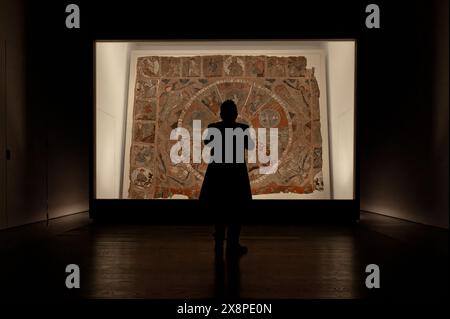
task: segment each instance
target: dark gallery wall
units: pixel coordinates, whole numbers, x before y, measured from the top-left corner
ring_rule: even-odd
[[[1,187],[1,227],[10,227],[46,219],[46,185],[45,144],[45,128],[43,124],[44,116],[40,110],[30,104],[30,92],[31,88],[27,74],[28,63],[27,58],[26,21],[24,1],[15,1],[9,0],[0,2],[0,21],[2,57],[2,66],[1,71],[2,83],[0,137],[2,146],[0,183]],[[10,151],[10,160],[5,159],[6,150]]]
[[[89,123],[86,108],[81,107],[88,104],[77,101],[70,89],[76,79],[72,78],[68,72],[71,66],[70,55],[67,61],[55,59],[58,55],[64,54],[64,50],[58,51],[56,45],[57,39],[52,39],[51,43],[39,27],[40,17],[33,17],[28,2],[21,0],[1,0],[0,5],[0,97],[0,147],[2,153],[0,157],[0,228],[17,226],[69,214],[88,210],[88,181]],[[10,154],[10,159],[6,160],[6,149]]]
[[[358,104],[360,132],[360,155],[361,209],[426,224],[448,228],[449,207],[448,202],[448,122],[449,118],[448,109],[448,0],[409,2],[392,10],[382,10],[381,18],[383,31],[363,43],[365,50],[370,53],[372,59],[359,64],[360,74],[367,73],[363,76],[369,80],[371,86],[366,88],[364,102]]]
[[[0,7],[0,151],[4,152],[6,148],[6,98],[6,65],[5,61],[6,55],[6,47],[4,21],[5,21],[4,16],[3,3]],[[6,201],[6,157],[0,155],[0,229],[7,226]]]
[[[302,11],[288,10],[281,4],[273,9],[273,15],[283,17],[283,23],[261,23],[261,17],[267,14],[266,8],[258,14],[253,6],[246,7],[243,3],[230,25],[221,17],[197,12],[186,20],[189,2],[174,12],[162,9],[163,3],[116,4],[106,1],[74,1],[81,6],[82,29],[69,31],[64,25],[66,1],[50,2],[16,0],[2,0],[0,10],[0,149],[11,149],[11,159],[7,161],[0,155],[0,227],[8,227],[87,210],[89,199],[89,164],[93,98],[93,39],[165,39],[200,38],[227,39],[250,38],[256,39],[279,38],[292,39],[357,38],[357,58],[358,180],[361,209],[427,224],[448,228],[448,1],[377,1],[381,10],[381,30],[369,30],[364,27],[366,2],[353,3],[327,2],[301,2]],[[152,22],[162,28],[149,28],[149,12],[172,12],[171,21],[189,21],[181,28],[174,23],[167,23],[169,16],[159,14],[152,16]],[[314,12],[318,14],[306,15],[301,12]]]
[[[57,31],[56,25],[64,26],[66,1],[62,1],[46,6],[30,1],[27,7],[27,15],[28,57],[30,66],[29,79],[32,84],[30,108],[39,110],[45,114],[44,118],[46,141],[47,190],[48,204],[48,217],[53,218],[89,210],[89,165],[91,114],[92,101],[85,92],[90,90],[92,75],[92,64],[84,64],[79,61],[92,61],[92,50],[90,41],[84,41],[84,45],[80,44],[83,37],[82,33],[66,33],[63,38]]]

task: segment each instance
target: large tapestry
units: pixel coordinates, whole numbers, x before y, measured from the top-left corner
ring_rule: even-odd
[[[124,173],[129,180],[128,197],[133,199],[160,198],[169,198],[179,195],[193,199],[198,198],[207,163],[185,163],[173,164],[170,158],[170,149],[177,142],[168,139],[173,128],[182,127],[192,132],[193,120],[201,120],[202,129],[206,128],[208,124],[219,121],[219,107],[224,100],[231,99],[237,104],[239,113],[237,121],[247,124],[254,128],[278,128],[278,143],[279,165],[275,174],[260,174],[257,163],[248,163],[248,169],[253,194],[295,193],[305,194],[323,190],[321,119],[319,107],[319,86],[314,74],[314,68],[307,68],[307,59],[302,56],[236,56],[217,55],[207,56],[172,57],[168,56],[147,56],[137,58],[133,103],[131,141],[129,152],[130,170]]]

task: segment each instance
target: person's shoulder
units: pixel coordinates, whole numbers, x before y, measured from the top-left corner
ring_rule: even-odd
[[[222,122],[215,122],[208,124],[208,128],[219,128],[221,123]]]
[[[242,123],[235,123],[238,125],[236,126],[244,130],[249,128],[249,125]]]

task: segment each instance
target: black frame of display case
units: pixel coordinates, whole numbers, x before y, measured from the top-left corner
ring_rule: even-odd
[[[204,209],[198,200],[146,199],[147,200],[129,199],[93,199],[91,203],[90,217],[99,220],[124,221],[143,221],[166,224],[210,224],[216,222],[214,211]],[[240,220],[245,224],[292,224],[306,222],[330,222],[334,223],[341,222],[356,222],[359,218],[359,203],[355,200],[282,200],[268,199],[266,200],[254,200],[250,207],[232,212],[238,215]]]
[[[90,217],[97,221],[131,222],[144,221],[152,223],[175,224],[210,224],[216,221],[215,214],[210,210],[205,209],[198,200],[148,199],[144,200],[132,199],[96,199],[95,169],[96,151],[96,83],[95,79],[96,61],[96,42],[149,42],[156,41],[160,42],[201,41],[306,41],[355,41],[355,57],[354,144],[354,194],[353,199],[315,199],[295,200],[261,199],[255,200],[243,211],[237,212],[244,224],[293,224],[309,222],[331,223],[353,223],[359,220],[360,213],[359,170],[358,118],[357,113],[358,97],[357,93],[358,81],[358,62],[357,58],[358,42],[356,38],[340,39],[192,39],[172,39],[118,40],[96,40],[92,41],[93,49],[93,82],[92,89],[93,103],[90,156],[90,186],[89,211]]]

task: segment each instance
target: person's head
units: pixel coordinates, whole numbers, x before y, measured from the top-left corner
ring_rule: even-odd
[[[224,122],[235,122],[237,118],[238,114],[237,106],[233,100],[226,100],[221,104],[220,111],[220,116]]]

